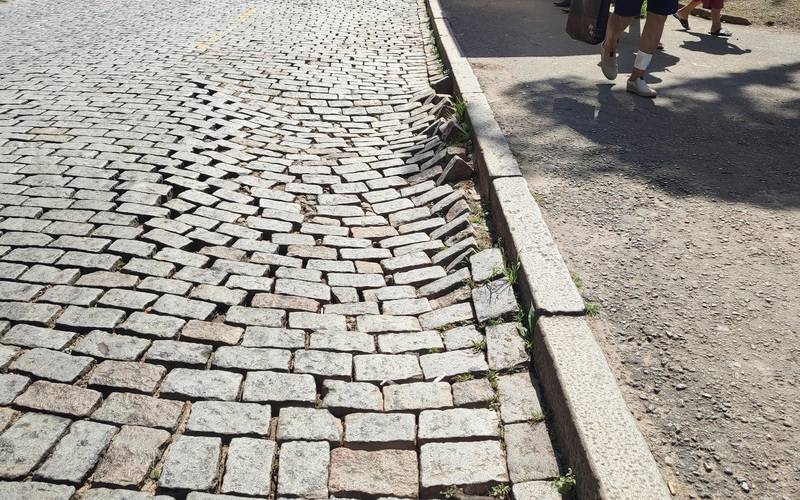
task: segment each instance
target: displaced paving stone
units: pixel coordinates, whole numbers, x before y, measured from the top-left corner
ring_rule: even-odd
[[[162,448],[166,443],[170,436],[167,431],[135,426],[123,426],[112,440],[110,445],[101,459],[93,475],[93,483],[100,486],[106,485],[111,486],[138,488],[148,474],[151,468],[160,456]]]
[[[334,444],[341,442],[343,429],[341,421],[326,410],[310,408],[283,408],[280,412],[277,430],[277,441],[295,440],[328,441]]]
[[[182,297],[167,294],[160,297],[152,306],[152,310],[164,314],[173,314],[180,317],[201,320],[206,320],[213,314],[216,309],[216,305],[212,303],[198,300],[189,299]]]
[[[163,468],[158,482],[160,487],[168,489],[193,490],[208,490],[212,488],[217,480],[222,443],[220,438],[191,436],[182,435],[177,437],[166,452]]]
[[[236,399],[238,395],[243,376],[236,373],[219,370],[199,370],[176,368],[168,373],[161,386],[161,394],[166,397],[181,399],[201,399],[231,401]]]
[[[35,381],[22,394],[15,399],[14,404],[21,407],[63,415],[78,417],[84,417],[90,414],[101,401],[101,394],[97,391],[68,385],[42,381]]]
[[[480,323],[493,319],[506,317],[515,313],[519,308],[514,293],[513,288],[506,280],[503,279],[490,282],[472,290],[472,296],[477,319]]]
[[[121,425],[131,425],[160,428],[170,430],[174,430],[177,426],[184,407],[184,402],[156,398],[144,395],[125,392],[114,392],[107,397],[100,407],[90,416],[94,420]]]
[[[63,482],[78,484],[84,480],[99,459],[101,454],[118,430],[115,426],[85,421],[78,421],[71,426],[68,434],[57,445],[50,456],[35,474],[36,478],[54,482]]]
[[[537,423],[524,422],[504,426],[504,438],[506,443],[507,463],[511,481],[515,483],[536,480],[553,479],[559,475],[558,466],[547,429],[544,423]]]
[[[470,491],[487,493],[490,484],[508,482],[508,476],[503,448],[499,441],[475,441],[456,443],[431,443],[423,444],[420,448],[420,482],[422,488],[427,489],[446,487],[452,485],[463,487]]]
[[[511,369],[521,365],[528,361],[528,355],[523,337],[526,333],[521,324],[517,323],[507,323],[503,324],[486,327],[487,358],[490,369],[498,371],[502,370]]]
[[[375,497],[383,495],[399,497],[417,497],[419,489],[419,478],[416,452],[409,450],[390,450],[370,451],[352,450],[345,448],[337,448],[331,451],[329,491],[333,495],[353,495]]]
[[[383,390],[384,396],[384,407],[385,411],[399,411],[420,410],[438,408],[445,408],[453,406],[453,402],[450,385],[444,382],[438,382],[428,383],[418,382],[414,383],[390,385],[385,386]]]
[[[225,473],[222,481],[221,492],[256,496],[268,496],[271,492],[271,485],[272,467],[277,448],[275,442],[266,440],[240,437],[232,439],[228,450],[225,468]]]
[[[33,413],[26,413],[11,425],[0,437],[0,479],[11,479],[20,478],[30,473],[34,469],[66,431],[70,423],[69,419],[52,415]]]
[[[502,251],[498,248],[490,248],[471,255],[469,259],[472,275],[474,281],[479,283],[490,279],[494,277],[502,275],[504,271],[504,263]]]
[[[471,321],[474,319],[472,305],[466,302],[445,307],[423,314],[419,318],[419,322],[423,329],[430,330],[456,324],[465,321]]]
[[[271,411],[270,406],[253,403],[222,402],[212,401],[198,401],[192,404],[191,411],[187,425],[187,431],[191,433],[209,434],[265,436],[269,434]]]
[[[531,380],[530,374],[526,372],[522,372],[514,374],[502,376],[498,378],[498,385],[501,407],[501,416],[504,424],[528,421],[533,413],[542,411],[536,391]]]
[[[488,365],[485,360],[482,352],[475,352],[472,350],[460,350],[441,353],[428,354],[420,356],[419,361],[423,371],[426,380],[431,380],[440,377],[450,377],[465,373],[476,373],[488,370]]]

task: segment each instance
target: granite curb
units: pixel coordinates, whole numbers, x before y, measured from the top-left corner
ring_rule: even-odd
[[[494,224],[501,238],[506,256],[519,262],[520,285],[524,305],[534,309],[539,319],[534,329],[532,348],[535,368],[551,410],[559,444],[566,461],[576,472],[578,498],[642,500],[670,498],[670,494],[648,447],[624,401],[620,390],[601,349],[583,317],[585,306],[504,136],[469,64],[459,48],[439,0],[425,0],[441,58],[450,75],[454,94],[464,101],[474,147],[474,159],[480,193],[490,200]]]

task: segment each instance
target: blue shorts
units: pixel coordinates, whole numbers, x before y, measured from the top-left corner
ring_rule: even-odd
[[[678,0],[647,0],[647,11],[655,14],[667,16],[674,14],[678,9]],[[634,17],[640,15],[641,8],[644,0],[616,0],[615,5],[615,13],[620,16],[627,17]]]

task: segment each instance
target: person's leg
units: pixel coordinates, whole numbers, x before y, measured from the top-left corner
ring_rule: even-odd
[[[643,77],[646,72],[650,59],[657,48],[662,35],[665,22],[667,17],[664,15],[656,14],[652,12],[648,12],[645,24],[640,37],[639,49],[633,71],[628,80],[634,81]]]
[[[693,0],[686,5],[682,8],[677,11],[676,16],[681,19],[687,20],[692,11],[699,6],[702,2],[702,0]]]
[[[616,48],[623,33],[628,27],[631,21],[632,17],[622,16],[616,13],[612,13],[609,18],[606,33],[606,37],[603,43],[604,50],[607,55],[612,56],[616,53]]]
[[[710,8],[712,24],[711,28],[711,32],[718,32],[721,28],[721,8]]]

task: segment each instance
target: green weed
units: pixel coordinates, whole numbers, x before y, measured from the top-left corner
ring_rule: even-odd
[[[574,487],[576,483],[576,479],[574,475],[573,471],[570,467],[567,472],[557,477],[554,481],[554,485],[558,492],[563,495],[570,491]]]
[[[493,497],[499,499],[507,499],[511,491],[511,487],[507,484],[498,484],[490,487],[489,494]]]

